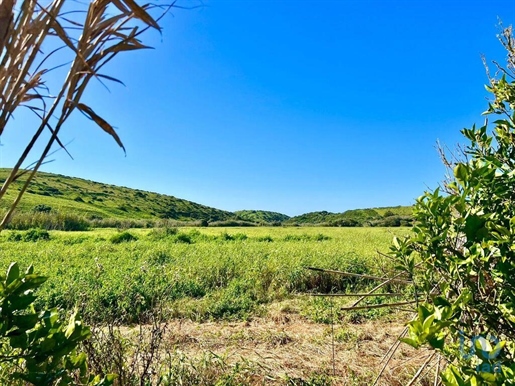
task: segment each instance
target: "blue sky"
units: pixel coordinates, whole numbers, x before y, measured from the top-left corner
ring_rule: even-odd
[[[177,9],[163,19],[163,34],[151,33],[145,41],[156,48],[121,56],[106,71],[124,81],[127,87],[111,84],[109,93],[102,85],[92,84],[85,101],[117,128],[127,150],[127,156],[108,135],[80,115],[71,120],[60,136],[75,160],[58,151],[42,170],[172,195],[225,210],[262,209],[294,215],[321,210],[336,212],[357,208],[411,204],[424,190],[436,187],[444,173],[435,148],[437,139],[451,147],[461,140],[460,129],[482,122],[481,114],[486,108],[485,73],[480,55],[503,62],[505,53],[496,38],[499,16],[505,25],[515,22],[514,0],[384,1],[221,1],[204,1],[204,7],[188,10]],[[31,130],[31,119],[20,110],[2,137],[1,167],[12,166]]]

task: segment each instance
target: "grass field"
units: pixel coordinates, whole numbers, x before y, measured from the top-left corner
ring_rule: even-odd
[[[278,302],[294,304],[302,303],[298,311],[314,321],[327,321],[323,299],[301,298],[297,295],[305,293],[339,291],[348,292],[370,287],[371,282],[305,270],[306,266],[335,269],[358,273],[385,275],[391,272],[391,263],[376,251],[387,252],[393,233],[387,228],[261,228],[192,228],[118,231],[113,229],[107,229],[82,232],[49,232],[49,240],[25,241],[27,232],[5,231],[1,237],[1,264],[6,267],[12,261],[16,261],[22,266],[33,264],[36,270],[50,277],[40,293],[40,305],[70,309],[78,305],[86,318],[95,321],[117,320],[124,323],[136,322],[143,311],[149,310],[158,302],[173,310],[171,316],[199,321],[212,320],[245,320],[252,316],[265,314],[268,306]],[[408,231],[401,228],[394,231],[401,234]]]
[[[145,377],[137,372],[143,367],[137,358],[152,357],[153,384],[184,385],[363,385],[371,382],[379,370],[381,356],[395,340],[409,314],[387,309],[346,312],[340,309],[356,298],[313,297],[309,294],[336,292],[364,292],[378,282],[306,270],[307,266],[386,276],[393,274],[392,261],[378,254],[387,252],[393,236],[408,233],[408,228],[252,227],[248,228],[168,228],[119,230],[105,229],[81,232],[5,231],[0,235],[0,264],[6,268],[11,261],[16,261],[23,267],[33,263],[36,271],[50,277],[39,292],[38,306],[57,307],[70,311],[77,306],[88,324],[95,326],[92,338],[86,347],[93,371],[121,373],[120,384],[138,384]],[[407,348],[403,348],[392,362],[393,369],[401,367],[402,371],[387,371],[382,385],[400,384],[408,379],[419,359]],[[367,301],[373,304],[403,299],[413,294],[406,292],[403,296],[388,298],[378,296]],[[399,286],[384,290],[398,292],[409,291]]]

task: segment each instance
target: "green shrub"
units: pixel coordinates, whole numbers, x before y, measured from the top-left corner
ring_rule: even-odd
[[[7,240],[10,241],[17,242],[22,240],[22,234],[20,232],[16,232],[12,231],[8,236]]]
[[[147,236],[153,239],[158,240],[164,239],[170,237],[177,235],[178,231],[177,227],[170,227],[166,226],[164,227],[158,228],[154,228],[149,232]]]
[[[51,212],[52,208],[50,206],[43,204],[38,204],[31,210],[34,212],[44,213],[48,213]]]
[[[192,243],[192,239],[191,238],[188,234],[182,233],[178,233],[175,237],[175,242],[178,243],[183,243],[190,244]]]
[[[392,251],[402,269],[414,279],[420,296],[417,316],[409,323],[409,336],[402,340],[415,347],[427,346],[438,351],[448,363],[441,375],[442,383],[449,386],[474,385],[515,385],[515,119],[515,39],[510,28],[504,31],[504,42],[509,54],[508,65],[500,79],[491,79],[487,89],[493,93],[494,100],[490,102],[486,114],[495,114],[499,119],[493,122],[494,128],[489,127],[487,122],[480,128],[463,129],[462,133],[469,142],[462,161],[449,162],[453,170],[453,179],[445,182],[443,194],[439,189],[426,193],[416,201],[414,213],[416,221],[411,236],[394,240]]]
[[[242,241],[247,240],[248,236],[245,234],[241,233],[237,233],[233,235],[233,239],[238,241]]]
[[[111,385],[114,379],[113,374],[102,378],[89,375],[87,369],[87,358],[85,354],[78,351],[78,344],[90,336],[90,329],[83,324],[75,312],[66,321],[63,316],[56,308],[35,312],[33,304],[36,299],[35,292],[48,278],[34,273],[32,265],[23,274],[16,263],[11,263],[5,275],[0,275],[0,302],[2,306],[0,316],[0,380],[3,385],[64,385],[71,384],[94,385]]]
[[[46,230],[40,229],[31,229],[25,232],[11,232],[6,240],[11,241],[16,241],[35,242],[41,240],[45,241],[50,240],[50,235]]]
[[[110,240],[113,244],[118,244],[124,242],[129,242],[136,241],[138,238],[129,232],[125,231],[116,234],[111,237]]]
[[[257,241],[262,242],[273,242],[273,238],[270,235],[266,235],[266,236],[259,237],[258,236]]]

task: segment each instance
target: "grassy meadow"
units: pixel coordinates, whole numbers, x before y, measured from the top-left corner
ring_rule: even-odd
[[[166,307],[171,318],[186,318],[196,321],[223,320],[247,320],[253,316],[264,316],[271,305],[280,304],[285,311],[297,313],[317,322],[328,322],[327,300],[299,295],[304,293],[361,291],[373,285],[372,281],[310,271],[304,268],[309,266],[385,276],[392,271],[391,262],[380,256],[377,251],[387,252],[394,233],[388,228],[254,227],[250,228],[167,228],[119,230],[105,229],[81,232],[41,231],[5,231],[0,235],[1,263],[6,268],[11,261],[16,261],[22,266],[34,265],[36,271],[50,277],[40,293],[39,301],[41,306],[57,307],[70,310],[78,306],[86,319],[95,322],[108,322],[115,321],[128,324],[138,322],[143,314],[154,307]],[[395,228],[395,234],[407,233],[407,228]],[[382,298],[374,298],[377,303]]]
[[[119,377],[116,385],[282,385],[294,386],[363,385],[371,383],[381,367],[380,359],[395,342],[409,316],[401,310],[386,308],[347,311],[341,309],[355,301],[356,297],[319,297],[310,295],[318,293],[362,293],[375,286],[377,281],[309,270],[305,267],[315,267],[388,277],[393,275],[393,262],[382,254],[388,252],[393,236],[406,234],[410,228],[357,227],[353,228],[317,227],[289,227],[177,228],[166,227],[149,229],[99,229],[71,232],[36,229],[19,231],[7,230],[0,234],[0,264],[5,267],[16,260],[22,269],[32,264],[36,272],[48,276],[48,281],[38,290],[37,307],[55,307],[69,313],[77,308],[85,322],[92,327],[92,336],[82,346],[93,374],[116,373]],[[408,381],[423,358],[404,346],[390,362],[393,369],[401,367],[402,371],[388,371],[379,385],[400,385]],[[413,299],[412,289],[392,284],[379,291],[401,293],[394,297],[379,296],[367,298],[362,304],[376,304]]]

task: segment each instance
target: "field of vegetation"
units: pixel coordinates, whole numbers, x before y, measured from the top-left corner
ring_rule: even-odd
[[[173,309],[173,316],[199,321],[214,320],[244,320],[255,315],[262,315],[269,304],[295,299],[294,303],[300,303],[297,294],[315,292],[344,292],[361,290],[373,283],[357,279],[311,271],[304,268],[309,266],[385,276],[392,272],[388,260],[378,257],[378,251],[386,252],[394,234],[388,228],[260,228],[170,228],[126,230],[105,229],[85,232],[7,231],[1,234],[2,246],[1,264],[6,267],[12,261],[16,261],[22,266],[33,264],[37,271],[50,277],[40,293],[40,305],[70,309],[78,305],[86,319],[103,322],[115,320],[125,323],[137,322],[142,312],[150,308],[158,301]],[[324,302],[306,298],[298,312],[317,322],[327,322],[324,308],[316,308]],[[407,232],[400,227],[396,233]]]
[[[16,260],[22,268],[32,264],[37,272],[50,277],[38,292],[37,307],[55,307],[69,311],[78,308],[84,320],[95,328],[93,339],[85,347],[94,364],[98,362],[97,372],[115,372],[135,380],[134,352],[150,350],[157,337],[167,336],[159,350],[173,353],[165,367],[170,376],[180,378],[168,384],[213,384],[229,377],[234,381],[219,384],[260,384],[327,385],[354,379],[356,385],[370,381],[377,371],[376,356],[389,347],[401,327],[398,314],[389,309],[345,311],[340,308],[355,301],[355,297],[332,298],[309,296],[318,293],[352,293],[365,291],[375,285],[375,281],[308,270],[307,266],[389,277],[393,270],[390,261],[378,254],[387,252],[394,234],[390,228],[255,227],[245,228],[206,228],[100,229],[82,232],[71,232],[36,230],[3,232],[0,237],[2,251],[0,264],[5,267]],[[404,299],[412,295],[401,286],[392,285],[384,291],[405,293],[394,298],[372,297],[366,303],[375,304]],[[354,345],[368,345],[373,352],[359,355],[371,363],[367,367],[358,361],[352,366],[348,356],[355,351]],[[120,368],[105,368],[108,355],[104,347],[118,347],[118,354],[124,358]],[[331,339],[339,354],[331,368]],[[395,228],[395,235],[407,234],[408,228]],[[403,377],[391,376],[388,383]],[[318,355],[317,359],[309,360],[308,355]]]

